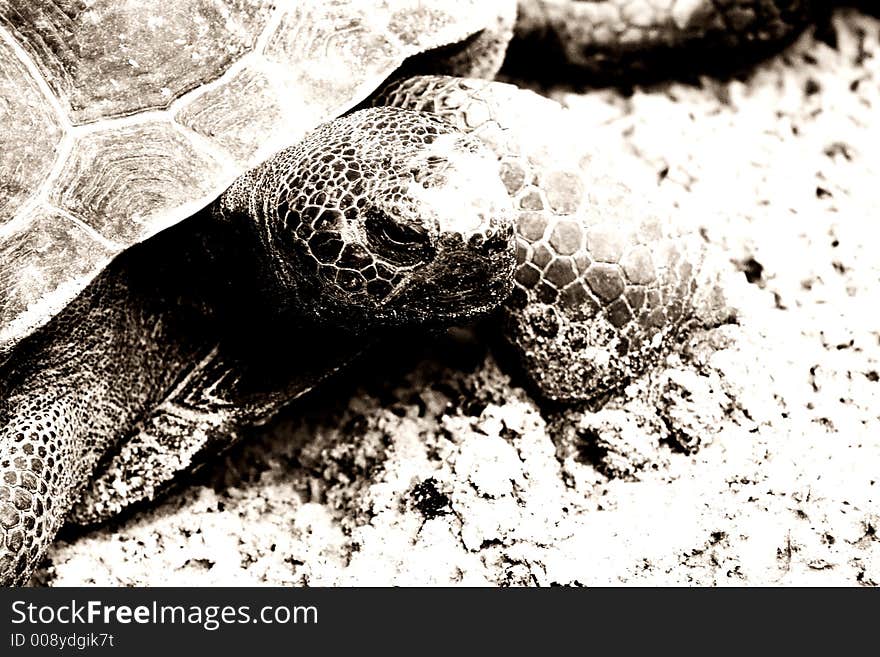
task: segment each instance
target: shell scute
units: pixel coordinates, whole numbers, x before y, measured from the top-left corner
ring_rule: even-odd
[[[128,245],[154,234],[166,226],[168,216],[167,209],[210,194],[214,182],[221,174],[221,164],[200,152],[168,122],[156,121],[93,132],[77,142],[49,197],[53,203],[86,223],[109,240],[121,245]]]
[[[177,97],[197,86],[219,77],[237,60],[252,49],[269,14],[271,3],[266,0],[150,0],[97,0],[88,3],[41,0],[7,0],[8,7],[0,7],[0,24],[8,29],[28,53],[76,124],[166,107]]]
[[[16,56],[9,44],[0,38],[0,226],[15,216],[19,208],[36,190],[42,183],[52,166],[63,135],[60,119],[56,114],[34,78]]]

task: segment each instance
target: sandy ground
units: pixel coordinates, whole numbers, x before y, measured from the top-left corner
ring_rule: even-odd
[[[661,206],[697,217],[706,237],[737,277],[728,294],[740,310],[738,323],[696,333],[661,369],[634,383],[599,411],[560,415],[540,408],[472,334],[457,331],[438,341],[418,340],[377,355],[263,430],[162,502],[98,530],[65,532],[32,582],[57,585],[412,585],[417,584],[560,585],[875,585],[880,583],[880,483],[880,255],[880,163],[875,150],[880,141],[880,21],[842,12],[835,17],[836,50],[808,35],[789,51],[741,80],[640,90],[627,99],[614,92],[579,94],[554,89],[554,96],[583,116],[584,127],[603,147],[637,156],[632,176],[653,180]]]

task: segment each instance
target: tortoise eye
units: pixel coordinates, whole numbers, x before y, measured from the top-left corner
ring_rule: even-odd
[[[404,225],[388,219],[386,215],[382,215],[382,220],[374,220],[374,226],[377,231],[381,232],[383,238],[389,242],[398,244],[404,247],[418,245],[427,242],[427,234],[421,229]]]
[[[396,220],[379,210],[372,209],[367,211],[365,223],[369,244],[377,256],[392,263],[405,266],[427,261],[433,253],[429,236],[421,227],[406,225]]]

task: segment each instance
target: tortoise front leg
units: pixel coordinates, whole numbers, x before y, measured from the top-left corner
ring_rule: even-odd
[[[156,266],[138,269],[127,265],[143,250],[139,248],[117,260],[57,317],[27,340],[11,359],[0,366],[0,524],[0,584],[22,584],[41,558],[74,503],[82,493],[97,462],[142,415],[153,406],[198,353],[207,318],[194,307],[169,291],[170,281],[162,281]]]

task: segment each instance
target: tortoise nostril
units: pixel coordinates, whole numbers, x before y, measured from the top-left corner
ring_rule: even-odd
[[[494,234],[488,234],[486,239],[481,246],[481,253],[488,255],[494,252],[509,250],[511,247],[511,242],[512,234],[506,231],[504,231]]]

